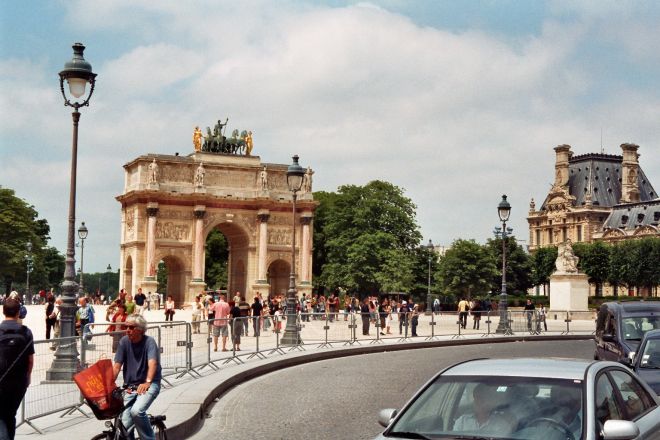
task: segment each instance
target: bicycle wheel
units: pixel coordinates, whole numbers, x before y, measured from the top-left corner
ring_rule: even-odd
[[[167,440],[167,434],[165,424],[161,421],[154,421],[152,425],[155,434],[155,438],[158,440]]]
[[[113,440],[113,438],[111,434],[107,433],[102,433],[93,437],[91,440]]]

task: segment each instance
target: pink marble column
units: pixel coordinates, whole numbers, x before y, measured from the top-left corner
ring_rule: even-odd
[[[300,281],[303,283],[307,283],[311,282],[311,230],[312,216],[308,213],[302,213],[300,220],[302,224],[301,253],[300,257],[301,263],[301,276]]]
[[[268,234],[267,225],[270,214],[266,212],[261,212],[258,214],[259,224],[259,238],[258,261],[258,281],[265,282],[266,280],[266,269],[268,246]]]
[[[148,206],[147,209],[148,222],[147,229],[146,258],[146,277],[156,277],[156,265],[154,260],[155,254],[155,242],[156,238],[155,236],[158,207],[156,206]]]
[[[194,256],[193,281],[203,281],[204,244],[203,228],[204,228],[203,220],[205,215],[205,210],[194,210],[195,222],[195,229],[194,252]]]

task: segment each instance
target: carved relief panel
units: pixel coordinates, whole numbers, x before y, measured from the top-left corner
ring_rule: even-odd
[[[162,239],[180,241],[190,241],[190,234],[191,228],[189,224],[185,223],[160,220],[156,222],[156,239]]]

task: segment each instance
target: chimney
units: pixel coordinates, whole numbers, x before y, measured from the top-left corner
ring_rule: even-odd
[[[564,189],[567,189],[569,178],[569,160],[573,153],[570,150],[570,145],[563,144],[556,147],[554,149],[556,153],[555,175],[555,179],[554,186],[558,186]]]
[[[626,143],[620,145],[623,153],[622,170],[621,179],[622,177],[622,189],[620,202],[640,202],[640,193],[638,181],[639,171],[639,156],[637,152],[639,146],[635,144]]]

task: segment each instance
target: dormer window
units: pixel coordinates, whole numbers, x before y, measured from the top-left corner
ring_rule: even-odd
[[[627,215],[623,215],[621,218],[621,223],[624,225],[626,225],[629,218]]]
[[[643,213],[639,213],[637,216],[637,221],[638,223],[642,223],[644,219],[645,215]]]

